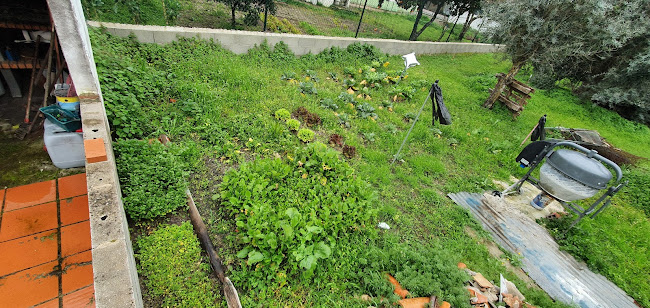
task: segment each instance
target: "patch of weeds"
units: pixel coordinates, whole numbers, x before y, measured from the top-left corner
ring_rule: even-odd
[[[337,82],[339,81],[338,74],[335,72],[328,72],[328,75],[331,80]]]
[[[343,92],[339,94],[338,99],[344,103],[346,104],[350,104],[355,105],[356,103],[355,98],[354,100],[354,95],[346,92]]]
[[[209,277],[210,265],[203,260],[201,247],[190,223],[186,222],[180,225],[169,225],[155,231],[150,235],[139,238],[136,244],[136,252],[135,256],[138,261],[139,272],[142,276],[147,289],[147,295],[160,302],[162,307],[206,307],[214,305],[222,300],[216,284]]]
[[[393,110],[393,102],[391,101],[383,101],[381,104],[381,108],[385,108],[390,112],[394,111]]]
[[[308,23],[304,21],[300,21],[299,23],[299,27],[303,29],[306,34],[313,35],[325,35],[315,27]]]
[[[305,128],[299,130],[297,135],[300,140],[306,143],[313,141],[315,137],[315,133],[312,130]]]
[[[165,215],[186,205],[185,192],[187,185],[184,179],[185,175],[181,160],[174,155],[169,148],[156,141],[150,143],[138,140],[122,140],[113,144],[116,155],[116,161],[123,197],[125,210],[130,217],[136,220],[143,219],[150,219]]]
[[[281,80],[288,81],[295,81],[296,79],[296,73],[294,72],[286,72],[281,76]]]
[[[314,143],[299,149],[285,160],[264,159],[242,164],[238,170],[231,170],[224,177],[220,186],[222,206],[234,216],[238,230],[237,241],[242,248],[236,256],[242,260],[240,271],[236,271],[232,278],[236,285],[238,281],[247,281],[242,284],[252,289],[264,289],[268,287],[286,284],[288,278],[307,279],[324,282],[330,279],[329,275],[319,276],[328,270],[323,265],[337,247],[343,244],[348,236],[362,232],[372,215],[370,208],[374,195],[366,183],[354,176],[353,169],[339,159],[337,152],[320,143]]]

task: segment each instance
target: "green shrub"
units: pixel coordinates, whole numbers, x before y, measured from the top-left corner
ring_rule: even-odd
[[[366,184],[355,176],[352,168],[338,157],[338,152],[321,143],[315,143],[296,150],[295,156],[290,154],[286,160],[274,159],[264,159],[242,164],[240,168],[229,171],[224,177],[220,187],[222,204],[234,216],[238,230],[237,240],[243,249],[236,255],[243,260],[242,271],[235,271],[237,279],[249,281],[246,285],[261,288],[273,281],[280,282],[288,277],[311,277],[324,259],[328,259],[337,245],[344,245],[346,237],[364,229],[372,214],[369,209],[374,195]]]
[[[298,137],[301,141],[305,142],[309,142],[314,140],[315,134],[312,130],[304,128],[298,131]]]
[[[288,119],[286,122],[287,125],[291,131],[296,131],[299,129],[300,125],[300,121],[299,121],[295,119]]]
[[[150,235],[139,239],[136,243],[137,252],[135,255],[139,262],[139,271],[147,288],[147,294],[160,302],[162,307],[210,307],[221,301],[217,284],[209,278],[210,264],[203,261],[200,245],[189,222],[185,222],[181,225],[169,225],[157,230]]]
[[[270,14],[269,13],[267,21],[267,29],[272,32],[279,33],[284,33],[301,34],[300,30],[297,28],[289,21],[286,18],[280,19]]]
[[[278,109],[275,113],[276,120],[277,119],[281,121],[285,121],[291,118],[291,113],[287,110],[283,108],[282,109]]]
[[[146,141],[134,140],[122,140],[113,144],[116,155],[116,162],[123,196],[125,211],[132,219],[150,219],[168,214],[186,204],[185,195],[186,183],[181,160],[171,153],[169,148],[157,142],[150,143]]]

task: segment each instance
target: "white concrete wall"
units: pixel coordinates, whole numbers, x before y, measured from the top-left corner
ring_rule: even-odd
[[[271,46],[283,40],[296,55],[312,53],[316,54],[327,48],[334,46],[344,48],[356,42],[369,44],[377,47],[388,54],[399,55],[414,52],[418,54],[472,53],[487,53],[498,52],[501,46],[489,44],[471,43],[453,43],[417,41],[413,42],[388,39],[377,39],[318,36],[241,31],[216,29],[131,25],[89,21],[89,25],[95,27],[105,27],[108,32],[117,36],[126,37],[133,33],[139,42],[148,43],[166,44],[176,40],[180,37],[195,37],[218,42],[225,48],[237,54],[246,53],[249,49],[266,41]]]
[[[86,173],[90,216],[93,269],[96,307],[143,307],[142,298],[126,217],[124,210],[111,140],[110,129],[105,110],[88,32],[80,0],[47,0],[63,53],[79,96],[84,139],[103,139],[107,157],[106,161],[86,164]]]

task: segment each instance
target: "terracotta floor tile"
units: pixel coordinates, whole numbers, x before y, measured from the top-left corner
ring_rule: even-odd
[[[57,297],[46,302],[35,306],[35,307],[40,308],[59,308],[59,298]]]
[[[88,199],[87,195],[77,197],[60,200],[61,221],[62,226],[68,225],[89,219],[89,214]]]
[[[56,184],[54,180],[52,180],[7,189],[6,193],[5,208],[5,212],[14,210],[37,204],[54,201],[56,200]]]
[[[65,258],[62,262],[62,290],[63,294],[71,292],[86,286],[93,284],[92,251],[87,251]]]
[[[63,227],[61,233],[61,256],[65,257],[84,251],[91,249],[90,226],[89,221],[79,223]]]
[[[0,208],[1,210],[3,203],[4,205],[4,201],[5,189],[1,189],[0,192]]]
[[[95,307],[94,290],[94,285],[92,285],[75,292],[74,292],[63,297],[63,307],[74,307],[93,308]]]
[[[58,234],[56,230],[52,230],[0,243],[0,277],[32,267],[37,265],[56,260],[58,256],[58,244],[57,242]]]
[[[72,197],[87,194],[86,173],[60,178],[58,179],[59,191],[59,199],[63,200]]]
[[[0,242],[6,241],[56,228],[58,227],[57,215],[57,207],[56,202],[48,203],[21,209],[9,212],[4,212],[2,219],[2,225],[0,225]]]
[[[58,296],[58,279],[57,275],[52,273],[57,270],[58,262],[52,262],[0,278],[0,293],[1,305],[5,307],[29,307],[41,303]]]

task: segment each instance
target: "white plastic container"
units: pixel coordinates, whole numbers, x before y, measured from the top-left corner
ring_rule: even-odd
[[[83,133],[72,132],[68,132],[46,119],[44,123],[44,142],[48,153],[53,163],[56,167],[64,169],[68,168],[81,167],[85,165],[85,155],[83,141]]]

